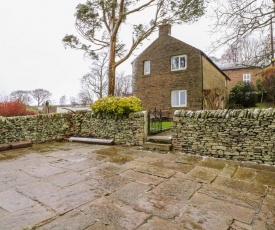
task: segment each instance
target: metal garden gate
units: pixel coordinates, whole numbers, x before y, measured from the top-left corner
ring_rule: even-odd
[[[160,108],[159,110],[155,108],[154,109],[150,109],[148,112],[148,134],[154,134],[162,132],[162,112]]]

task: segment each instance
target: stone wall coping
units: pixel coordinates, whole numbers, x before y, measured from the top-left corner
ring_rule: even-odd
[[[200,119],[215,118],[227,118],[225,119],[234,118],[239,118],[254,119],[256,120],[269,117],[274,117],[275,119],[275,109],[273,108],[270,108],[266,109],[239,109],[211,110],[200,110],[196,111],[184,110],[175,110],[174,117],[195,118],[195,119],[202,118]]]

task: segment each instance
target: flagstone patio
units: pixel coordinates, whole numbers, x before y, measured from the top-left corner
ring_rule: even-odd
[[[116,230],[132,229],[143,230],[147,229],[164,230],[171,229],[242,230],[254,230],[275,229],[275,167],[188,155],[172,152],[163,154],[156,152],[145,151],[136,147],[130,147],[106,146],[64,142],[66,143],[52,143],[35,145],[31,148],[13,150],[1,152],[0,160],[0,230],[24,229],[55,230]]]

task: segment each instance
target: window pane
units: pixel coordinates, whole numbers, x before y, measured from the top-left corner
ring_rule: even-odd
[[[144,61],[144,74],[150,74],[150,61]]]
[[[243,81],[246,82],[250,82],[251,80],[251,75],[249,74],[244,74],[243,77]]]
[[[186,96],[185,91],[180,91],[180,105],[185,105],[186,100]]]
[[[179,69],[179,58],[177,57],[172,57],[172,68],[173,70],[178,69]]]
[[[185,57],[180,57],[180,68],[185,68]]]
[[[179,100],[178,91],[173,91],[172,94],[172,106],[178,106],[179,104]]]

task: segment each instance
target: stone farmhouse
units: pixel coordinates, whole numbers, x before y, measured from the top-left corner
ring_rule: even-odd
[[[133,94],[142,100],[142,103],[145,110],[153,108],[158,108],[164,110],[168,110],[171,114],[176,110],[182,109],[187,110],[220,109],[226,108],[228,104],[228,98],[229,92],[228,83],[231,79],[223,72],[219,68],[209,57],[200,50],[193,47],[171,36],[171,25],[164,23],[159,26],[159,37],[132,62],[133,75]]]
[[[231,88],[239,82],[250,82],[256,85],[256,82],[259,78],[261,81],[263,68],[261,67],[253,67],[241,66],[219,65],[220,69],[232,80],[229,83],[228,87],[230,92]]]

